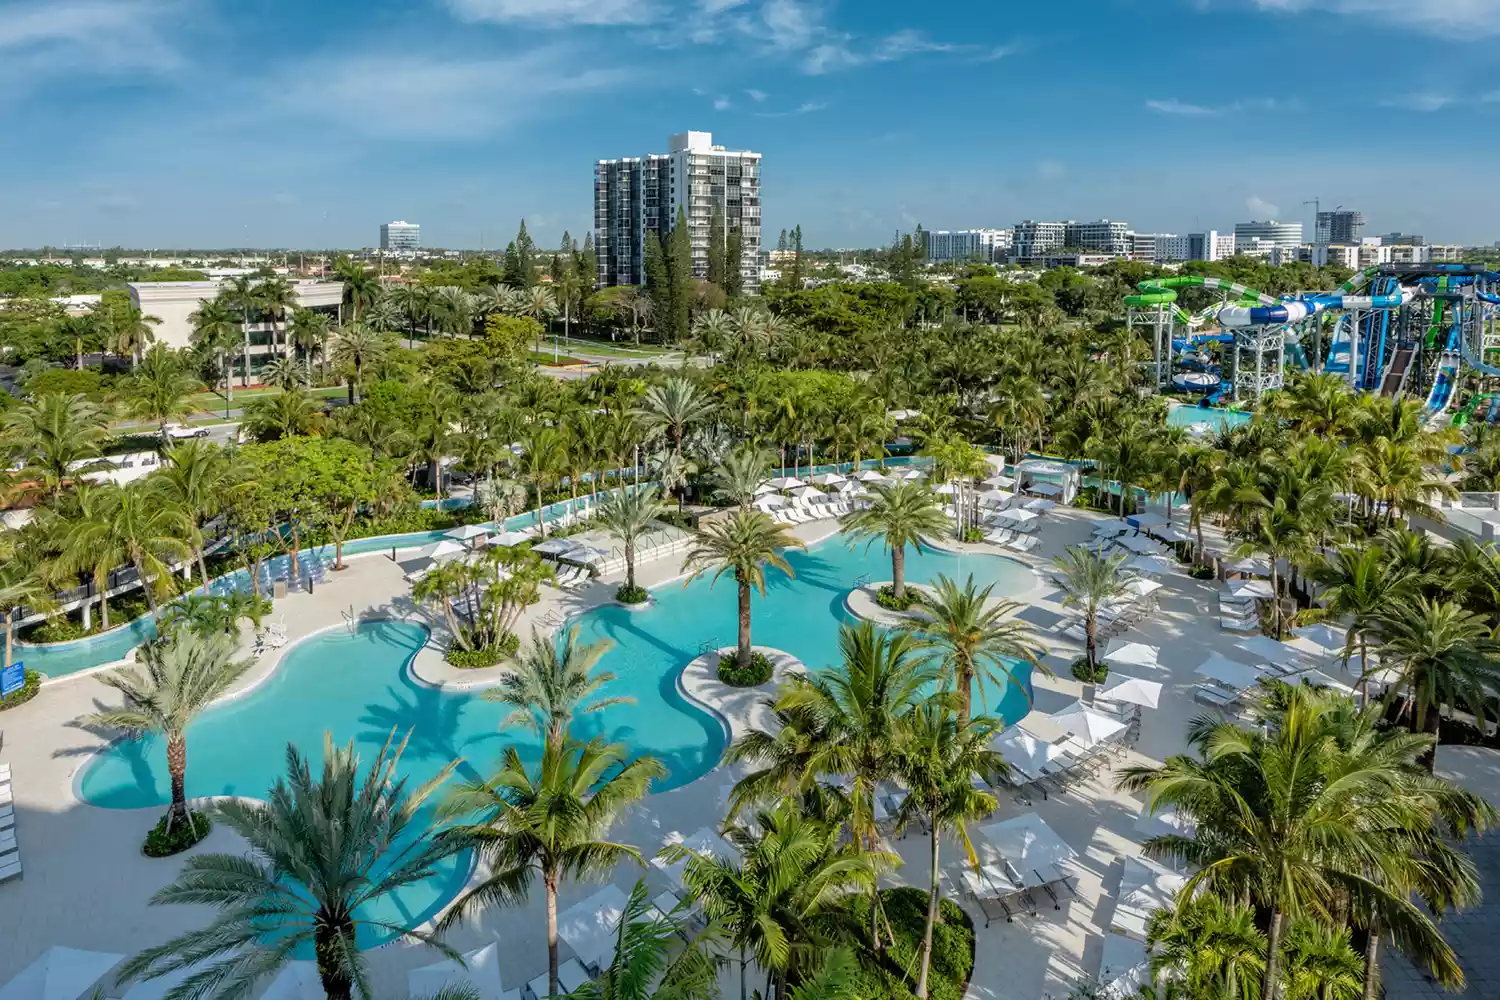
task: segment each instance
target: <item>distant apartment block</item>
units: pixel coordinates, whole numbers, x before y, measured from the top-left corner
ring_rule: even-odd
[[[650,232],[666,243],[680,208],[684,213],[691,238],[694,274],[706,278],[708,266],[709,234],[714,211],[722,213],[727,234],[732,229],[740,230],[743,253],[738,264],[746,292],[758,292],[760,280],[761,206],[760,195],[761,153],[732,150],[713,144],[711,133],[690,131],[670,136],[668,153],[597,161],[594,173],[596,280],[600,286],[645,284],[645,239]]]
[[[1314,243],[1321,244],[1359,245],[1362,241],[1365,222],[1363,213],[1353,210],[1338,209],[1330,211],[1321,211],[1316,214]]]
[[[1067,223],[1026,220],[1013,226],[1012,244],[1009,258],[1011,262],[1023,263],[1038,260],[1055,251],[1064,249]]]
[[[1004,260],[1009,253],[1013,238],[1013,229],[971,229],[958,231],[928,231],[924,233],[927,260],[935,262],[970,260],[992,262],[997,259]]]
[[[379,226],[379,246],[381,250],[401,252],[414,252],[421,249],[420,224],[402,221],[393,221]]]
[[[1115,254],[1123,256],[1131,253],[1130,228],[1127,223],[1104,219],[1092,222],[1066,222],[1064,230],[1064,246],[1086,252]]]
[[[1159,263],[1169,263],[1186,261],[1190,259],[1189,245],[1190,237],[1185,235],[1167,234],[1154,234],[1155,261]]]
[[[1203,233],[1192,233],[1187,236],[1188,248],[1186,260],[1215,261],[1235,256],[1235,237],[1231,234],[1223,234],[1211,230]]]
[[[1278,248],[1297,248],[1303,243],[1303,226],[1301,222],[1279,222],[1275,220],[1236,222],[1234,233],[1236,253],[1269,254],[1270,250]]]

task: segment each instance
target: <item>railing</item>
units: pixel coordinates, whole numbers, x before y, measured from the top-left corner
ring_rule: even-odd
[[[698,643],[698,655],[705,655],[719,648],[719,644],[716,637],[710,637]]]

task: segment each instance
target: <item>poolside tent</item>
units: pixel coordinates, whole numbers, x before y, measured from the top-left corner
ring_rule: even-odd
[[[1125,520],[1139,529],[1164,526],[1168,523],[1166,518],[1158,514],[1152,513],[1143,513],[1141,514],[1128,516]]]
[[[445,537],[460,541],[467,542],[479,537],[489,534],[489,529],[479,524],[465,524],[454,528],[445,533]]]
[[[1195,669],[1195,674],[1209,679],[1236,691],[1243,691],[1255,686],[1264,674],[1255,667],[1230,659],[1215,651]]]
[[[1303,666],[1303,654],[1295,648],[1263,635],[1255,635],[1238,643],[1237,648],[1245,651],[1255,657],[1278,665],[1290,667]]]
[[[519,1000],[521,992],[519,988],[506,991],[503,986],[497,942],[463,954],[463,965],[450,959],[412,970],[408,974],[408,996],[430,996],[447,987],[471,987],[480,1000]],[[322,997],[321,986],[317,996]]]
[[[1113,667],[1145,667],[1155,669],[1159,668],[1159,651],[1157,647],[1126,640],[1122,638],[1116,638],[1110,642],[1101,660]]]
[[[1275,593],[1268,581],[1259,579],[1229,584],[1229,592],[1233,597],[1241,599],[1271,600],[1275,599]]]
[[[531,537],[529,533],[524,531],[506,531],[497,535],[493,535],[486,541],[489,546],[512,546],[523,543]]]
[[[1053,720],[1087,750],[1116,736],[1126,728],[1125,724],[1114,718],[1099,712],[1079,701],[1075,701],[1061,711],[1053,714]]]
[[[768,485],[777,490],[789,490],[807,485],[804,481],[794,477],[779,477],[769,480]]]
[[[54,945],[0,988],[0,1000],[76,1000],[91,992],[93,987],[125,958],[119,954],[84,950]]]
[[[1157,682],[1145,680],[1122,674],[1112,674],[1097,694],[1097,698],[1117,702],[1131,704],[1153,709],[1157,709],[1163,685]]]
[[[326,995],[314,961],[300,960],[290,962],[284,966],[267,987],[259,1000],[322,1000]]]
[[[835,472],[830,472],[821,474],[811,477],[811,482],[816,485],[823,486],[837,486],[847,481],[847,478]]]
[[[1003,821],[981,827],[980,832],[1000,854],[1018,868],[1033,868],[1048,865],[1062,865],[1077,859],[1077,853],[1033,811]]]

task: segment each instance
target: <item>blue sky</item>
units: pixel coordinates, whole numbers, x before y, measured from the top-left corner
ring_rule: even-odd
[[[1022,218],[1117,218],[1145,231],[1226,230],[1248,217],[1310,218],[1305,198],[1363,209],[1373,231],[1421,232],[1433,239],[1489,244],[1500,236],[1500,0],[949,0],[257,0],[0,0],[0,248],[80,241],[137,246],[359,246],[372,244],[382,220],[420,221],[427,245],[470,247],[504,242],[524,214],[541,243],[590,227],[593,160],[664,150],[669,132],[711,129],[720,143],[764,153],[764,219],[768,233],[801,222],[810,246],[868,246],[920,221],[930,228],[1009,225]]]

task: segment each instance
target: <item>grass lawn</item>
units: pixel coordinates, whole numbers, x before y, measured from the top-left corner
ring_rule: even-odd
[[[675,349],[643,344],[638,347],[632,344],[620,343],[576,337],[567,340],[554,336],[548,336],[543,342],[550,347],[555,343],[560,350],[575,350],[600,356],[630,358],[656,357],[676,353]]]
[[[528,359],[535,363],[548,366],[587,365],[589,361],[560,353],[555,356],[550,352],[545,352],[528,351]]]

